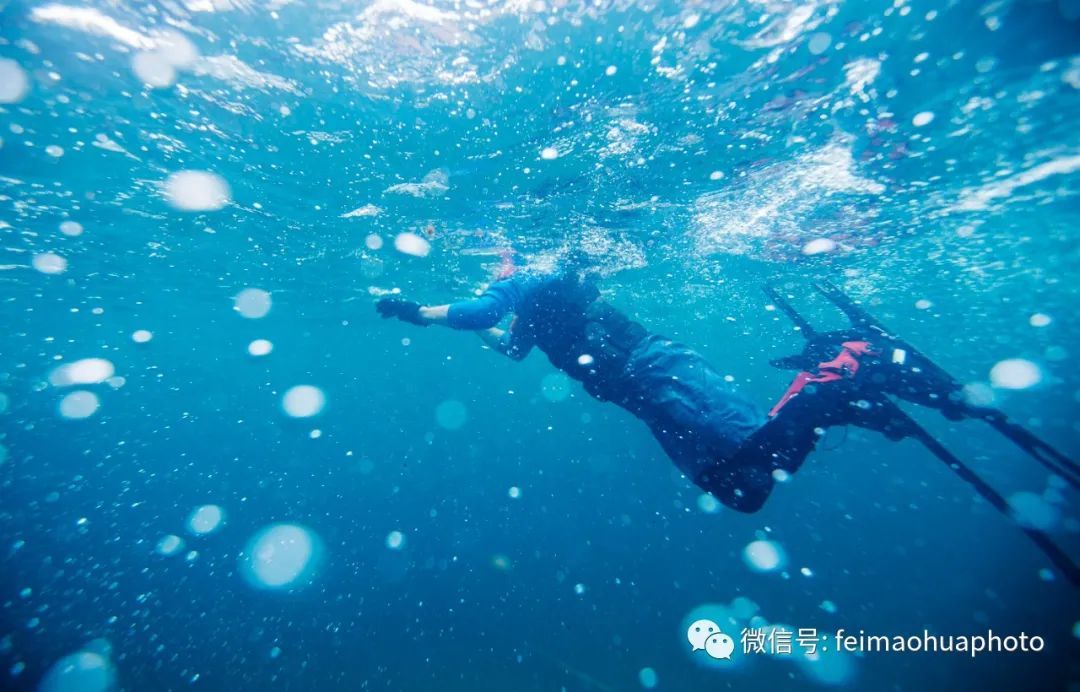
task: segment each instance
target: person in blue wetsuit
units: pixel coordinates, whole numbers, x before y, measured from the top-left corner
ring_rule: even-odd
[[[400,298],[384,298],[375,305],[379,315],[420,326],[441,325],[454,329],[476,331],[491,348],[515,360],[522,360],[534,347],[545,353],[553,365],[581,383],[592,397],[616,404],[646,423],[669,457],[697,485],[731,507],[748,513],[759,509],[775,484],[774,470],[795,471],[813,447],[819,433],[814,429],[829,422],[805,413],[817,407],[803,405],[810,397],[800,397],[780,416],[767,417],[757,406],[736,392],[700,354],[683,345],[651,333],[602,299],[593,280],[573,270],[554,274],[521,273],[493,282],[479,298],[431,307]],[[514,319],[506,331],[497,327],[509,313]]]

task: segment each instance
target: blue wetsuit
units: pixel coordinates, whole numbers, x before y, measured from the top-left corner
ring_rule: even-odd
[[[516,318],[502,338],[500,350],[514,359],[522,359],[534,346],[545,352],[554,365],[582,383],[593,397],[618,404],[645,422],[671,459],[689,478],[733,506],[751,511],[761,504],[753,499],[747,507],[737,506],[753,495],[763,502],[772,484],[768,469],[738,461],[736,452],[767,420],[758,408],[734,391],[699,353],[661,336],[653,335],[602,300],[592,284],[564,276],[524,274],[498,281],[477,298],[450,305],[447,322],[452,328],[474,330],[494,327],[510,312]]]

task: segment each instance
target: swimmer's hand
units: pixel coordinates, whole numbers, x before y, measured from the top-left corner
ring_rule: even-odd
[[[418,302],[397,298],[382,298],[376,304],[376,310],[384,319],[395,318],[402,321],[419,326],[429,326],[420,313],[421,306]]]

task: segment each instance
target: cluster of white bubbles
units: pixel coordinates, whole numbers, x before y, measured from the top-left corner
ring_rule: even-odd
[[[94,640],[83,649],[60,658],[49,668],[38,685],[38,692],[109,692],[114,689],[117,681],[114,667],[110,660],[110,645],[103,640]]]
[[[714,514],[720,511],[721,505],[719,501],[712,495],[708,493],[702,493],[698,498],[697,503],[698,507],[703,513],[710,514]]]
[[[924,111],[916,114],[912,119],[913,126],[922,127],[933,121],[935,116],[934,113],[928,111]]]
[[[71,220],[65,220],[59,224],[59,229],[64,236],[75,237],[81,235],[84,230],[83,226],[78,222]]]
[[[196,47],[183,35],[174,31],[167,31],[156,37],[154,41],[155,45],[153,49],[137,52],[132,56],[131,65],[133,71],[142,83],[152,88],[163,88],[171,86],[176,80],[178,70],[190,68],[199,57]]]
[[[386,546],[391,549],[395,550],[399,550],[403,548],[405,543],[405,535],[400,531],[394,530],[389,533],[386,538]]]
[[[111,362],[102,358],[87,358],[58,366],[49,375],[49,383],[56,387],[63,387],[98,384],[106,381],[113,377],[115,370]],[[80,389],[66,394],[58,404],[58,412],[64,418],[74,420],[84,419],[93,415],[100,408],[100,399],[94,392]]]
[[[0,59],[0,103],[11,104],[21,101],[29,91],[30,87],[29,79],[26,73],[18,63],[9,59]]]
[[[807,45],[809,52],[813,55],[820,55],[827,51],[831,45],[832,39],[830,34],[823,32],[819,32],[812,35],[809,40]]]
[[[786,565],[787,559],[783,549],[777,542],[766,540],[754,540],[744,548],[743,555],[744,561],[751,570],[759,572],[769,572],[781,569]]]
[[[298,385],[287,390],[282,399],[282,408],[290,417],[299,418],[313,417],[321,412],[325,405],[325,395],[319,388],[311,385]]]
[[[190,532],[196,535],[205,535],[213,532],[219,528],[224,520],[224,512],[220,506],[211,504],[207,504],[199,507],[194,510],[189,517],[188,522],[188,528]]]
[[[156,546],[156,550],[160,555],[167,556],[175,555],[183,549],[185,544],[182,538],[174,534],[167,534],[160,539]]]
[[[829,253],[835,250],[837,246],[836,242],[828,238],[817,238],[809,241],[803,246],[802,253],[808,256]]]
[[[640,669],[638,677],[642,687],[646,689],[652,689],[656,687],[659,681],[659,677],[654,669],[650,667],[645,667]]]
[[[1010,511],[1015,520],[1022,526],[1045,531],[1049,531],[1057,525],[1060,518],[1060,510],[1045,495],[1041,495],[1028,491],[1018,491],[1007,498]]]
[[[567,375],[561,372],[554,372],[544,376],[541,382],[541,392],[544,398],[550,402],[560,402],[569,398],[572,390],[571,380]]]
[[[59,387],[77,385],[100,384],[113,376],[115,369],[112,363],[106,359],[94,357],[79,360],[59,366],[52,371],[49,377],[50,384]]]
[[[160,53],[149,51],[135,53],[132,58],[131,65],[133,71],[143,84],[152,88],[164,88],[172,85],[176,78],[176,68]]]
[[[311,530],[299,524],[279,523],[262,528],[250,539],[241,556],[241,571],[249,583],[255,587],[269,589],[285,589],[304,585],[312,580],[321,550],[321,542]]]
[[[195,536],[203,536],[212,533],[221,527],[225,519],[225,512],[219,505],[207,504],[196,507],[189,515],[186,523],[188,531]],[[156,552],[163,556],[171,556],[179,553],[185,548],[185,542],[181,537],[174,534],[166,534],[159,539],[155,548]],[[195,555],[194,551],[189,558]]]
[[[1044,377],[1038,365],[1028,360],[1020,358],[1013,358],[1000,361],[994,365],[990,372],[990,381],[993,386],[1001,389],[1020,390],[1032,387],[1040,383]]]
[[[249,343],[248,350],[249,354],[256,357],[259,357],[267,355],[271,353],[273,349],[273,344],[269,340],[263,339],[257,339]]]
[[[221,209],[231,201],[231,191],[227,182],[219,176],[211,172],[195,170],[184,170],[170,174],[161,187],[167,203],[174,208],[183,211],[216,211]]]
[[[369,203],[346,213],[342,214],[340,218],[374,217],[379,215],[382,213],[382,209],[373,204]]]
[[[965,402],[973,406],[980,406],[985,407],[995,405],[997,398],[995,389],[988,384],[983,382],[975,382],[964,385],[962,392],[963,396]]]
[[[395,249],[401,253],[417,257],[426,257],[430,251],[430,243],[424,238],[416,233],[408,232],[402,232],[395,237],[394,242]]]
[[[457,430],[463,427],[467,421],[468,417],[467,409],[464,404],[459,401],[450,399],[442,402],[436,407],[435,414],[436,421],[439,426],[447,430]]]
[[[74,420],[84,419],[93,415],[99,409],[100,401],[96,394],[87,390],[76,390],[65,395],[58,404],[58,411],[63,418]]]
[[[256,288],[244,288],[234,298],[234,310],[244,317],[250,319],[259,319],[266,316],[272,308],[272,298],[270,293],[264,290]]]
[[[53,252],[36,253],[32,258],[31,263],[34,269],[44,274],[59,274],[66,271],[68,264],[65,258]]]

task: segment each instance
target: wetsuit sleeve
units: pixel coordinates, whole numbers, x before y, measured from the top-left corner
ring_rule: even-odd
[[[452,328],[464,330],[479,330],[496,326],[504,316],[513,310],[520,296],[520,287],[512,280],[503,280],[490,285],[482,295],[475,299],[456,302],[449,306],[446,325]]]

